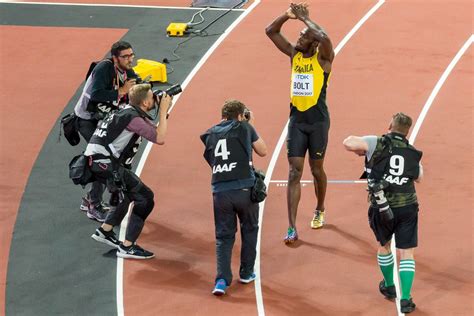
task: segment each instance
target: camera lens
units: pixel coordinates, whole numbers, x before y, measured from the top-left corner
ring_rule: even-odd
[[[178,94],[182,92],[182,89],[180,85],[178,84],[172,86],[166,90],[165,91],[168,95],[173,96]]]
[[[174,85],[164,91],[162,90],[152,90],[153,94],[154,94],[155,102],[159,103],[163,94],[164,93],[165,93],[170,96],[173,96],[178,94],[182,92],[182,89],[180,85],[179,84],[175,84],[177,85]]]

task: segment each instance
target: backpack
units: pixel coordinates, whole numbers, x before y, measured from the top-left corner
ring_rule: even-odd
[[[99,63],[103,61],[107,61],[112,62],[111,60],[106,58],[106,59],[101,60],[99,61],[95,61],[91,62],[91,63],[87,72],[85,79],[86,82],[87,80],[90,76],[94,69]]]
[[[61,126],[60,128],[59,135],[60,138],[61,134],[61,127],[62,129],[65,137],[71,146],[75,146],[80,143],[80,138],[78,130],[77,120],[78,118],[75,114],[74,112],[73,112],[62,117],[60,121]]]
[[[83,187],[89,183],[95,181],[95,179],[90,169],[91,158],[82,154],[76,156],[70,161],[69,166],[69,177],[75,185],[79,184],[83,186]]]
[[[254,185],[251,190],[251,201],[255,203],[259,203],[263,201],[264,201],[267,196],[267,188],[264,182],[265,178],[265,174],[262,171],[254,169],[255,173],[255,181]]]

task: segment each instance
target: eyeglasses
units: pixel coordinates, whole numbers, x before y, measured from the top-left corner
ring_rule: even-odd
[[[135,54],[133,53],[130,54],[122,55],[117,56],[124,59],[130,59],[135,57]]]

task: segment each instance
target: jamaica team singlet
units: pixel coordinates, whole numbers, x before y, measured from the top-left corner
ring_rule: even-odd
[[[326,90],[330,74],[324,72],[318,61],[318,52],[310,58],[304,58],[302,53],[298,52],[293,58],[292,62],[291,87],[290,91],[291,101],[290,121],[294,123],[312,123],[320,121],[329,121],[329,115],[326,100]]]

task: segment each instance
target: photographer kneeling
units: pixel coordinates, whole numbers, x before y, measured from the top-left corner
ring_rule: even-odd
[[[117,112],[109,114],[98,125],[86,148],[85,155],[91,157],[92,161],[91,171],[98,180],[107,185],[111,193],[111,204],[118,204],[109,211],[104,222],[91,237],[95,240],[117,248],[117,256],[124,258],[146,259],[154,257],[153,253],[145,250],[135,243],[141,232],[147,217],[151,212],[154,206],[154,193],[133,172],[123,166],[124,162],[134,156],[136,152],[133,145],[142,137],[156,144],[163,145],[167,127],[167,112],[171,103],[171,97],[164,92],[159,101],[159,123],[156,127],[147,113],[155,108],[157,100],[153,93],[149,84],[139,84],[132,87],[129,92],[130,104]],[[113,231],[113,227],[119,225],[127,213],[130,202],[134,202],[123,243],[119,241]]]

